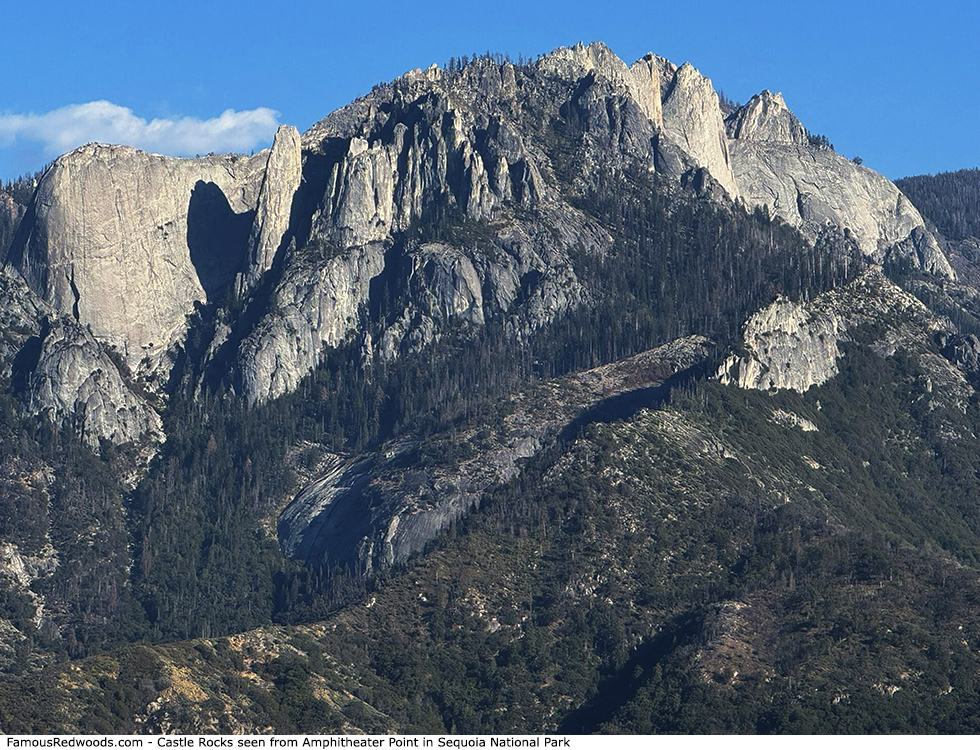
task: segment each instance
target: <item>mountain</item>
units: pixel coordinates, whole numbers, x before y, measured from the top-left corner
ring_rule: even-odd
[[[268,152],[180,160],[92,143],[55,160],[27,200],[21,191],[0,196],[0,239],[10,243],[0,288],[4,335],[0,341],[4,671],[0,687],[0,725],[7,731],[281,731],[572,732],[607,731],[976,731],[980,461],[976,454],[980,321],[978,257],[922,197],[841,156],[797,120],[781,95],[767,91],[730,107],[694,67],[647,55],[629,67],[602,44],[558,49],[526,65],[491,56],[412,71],[324,118],[304,134],[283,125]]]

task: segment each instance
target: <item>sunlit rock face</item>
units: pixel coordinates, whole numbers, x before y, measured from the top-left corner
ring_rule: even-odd
[[[676,70],[663,101],[663,122],[666,135],[699,165],[708,169],[714,179],[719,182],[733,199],[739,195],[739,187],[732,170],[732,162],[718,97],[709,79],[703,76],[688,62]]]
[[[852,340],[858,331],[875,331],[870,345],[884,355],[891,355],[898,349],[927,351],[935,338],[941,336],[943,341],[950,340],[951,325],[948,320],[935,315],[918,300],[890,281],[877,269],[871,269],[847,286],[825,293],[806,303],[799,303],[783,298],[755,313],[745,325],[739,352],[731,355],[720,368],[718,375],[720,382],[758,390],[787,389],[804,392],[813,386],[822,384],[839,373],[842,343]],[[941,368],[948,375],[949,363],[944,361]]]
[[[155,442],[162,438],[162,424],[159,415],[127,385],[117,366],[98,344],[88,330],[68,319],[59,319],[44,331],[37,364],[28,382],[30,404],[36,412],[47,414],[56,424],[77,417],[82,420],[82,433],[86,442],[97,449],[101,439],[120,444],[145,440]]]
[[[811,144],[804,128],[787,107],[781,95],[764,91],[727,118],[734,174],[741,197],[749,207],[765,206],[776,215],[800,229],[806,237],[816,241],[826,231],[844,230],[868,258],[879,263],[889,259],[910,261],[913,266],[938,275],[955,278],[955,273],[918,212],[894,184],[881,175],[838,154],[828,146]]]
[[[276,244],[272,236],[282,224],[283,201],[272,198],[273,185],[284,180],[286,193],[297,178],[285,168],[273,173],[273,182],[262,190],[269,151],[252,156],[212,156],[196,159],[179,159],[149,154],[127,147],[90,144],[56,160],[42,179],[22,231],[9,256],[34,291],[60,315],[68,315],[91,330],[96,339],[118,350],[132,370],[151,371],[160,366],[167,351],[184,337],[189,313],[221,294],[239,272],[248,270],[247,253],[252,238],[258,266],[268,265],[268,246]],[[257,211],[261,191],[263,211]],[[276,154],[276,164],[286,160]]]

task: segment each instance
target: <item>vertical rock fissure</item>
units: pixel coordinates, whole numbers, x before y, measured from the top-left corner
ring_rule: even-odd
[[[72,315],[76,322],[80,320],[79,309],[79,305],[80,295],[74,279],[74,267],[72,266],[69,272],[66,273],[67,279],[73,296]]]

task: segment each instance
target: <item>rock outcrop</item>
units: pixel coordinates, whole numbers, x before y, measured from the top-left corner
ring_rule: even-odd
[[[884,355],[891,355],[898,349],[925,351],[931,348],[933,338],[942,334],[948,337],[952,329],[950,322],[934,315],[918,300],[885,278],[879,270],[871,269],[847,286],[824,294],[804,305],[782,298],[753,315],[745,326],[742,338],[742,352],[731,355],[718,371],[720,382],[758,390],[789,389],[804,392],[814,385],[820,385],[838,374],[841,342],[850,341],[860,327],[875,331],[871,346]]]
[[[56,316],[53,310],[33,293],[19,275],[9,269],[0,272],[0,378],[8,380],[27,411],[32,414],[42,414],[58,425],[75,424],[86,442],[97,451],[103,438],[114,444],[137,443],[148,459],[163,436],[160,417],[120,370],[125,364],[114,360],[86,328],[70,318]]]
[[[776,215],[800,229],[806,237],[814,241],[829,229],[846,231],[866,257],[877,263],[890,259],[907,261],[927,272],[955,279],[955,272],[933,237],[926,229],[922,217],[895,185],[881,175],[839,155],[830,147],[810,144],[802,125],[786,106],[780,95],[763,92],[730,116],[728,122],[733,170],[739,193],[749,207],[766,206]]]
[[[300,135],[295,127],[283,125],[278,129],[267,161],[248,243],[249,253],[239,293],[243,296],[253,288],[285,250],[288,242],[293,202],[302,180],[302,156]]]
[[[838,373],[837,360],[841,355],[838,345],[846,327],[846,322],[829,311],[810,309],[786,299],[781,299],[755,314],[747,323],[743,335],[743,341],[747,353],[740,357],[734,355],[724,365],[721,374],[721,382],[734,384],[740,387],[764,390],[775,389],[791,389],[803,392],[813,385],[821,384]]]
[[[421,350],[453,325],[482,326],[489,318],[504,319],[515,335],[525,335],[586,298],[571,264],[572,252],[604,253],[613,240],[579,211],[558,200],[546,155],[525,140],[528,127],[511,65],[482,61],[452,75],[434,69],[414,71],[326,118],[305,133],[305,205],[310,214],[306,244],[285,255],[282,274],[272,290],[269,310],[243,339],[237,358],[238,381],[249,404],[284,394],[317,364],[323,351],[368,328],[383,360]],[[580,76],[613,70],[631,122],[645,121],[645,128],[605,120],[600,141],[643,130],[649,152],[650,127],[628,95],[628,86],[638,87],[632,72],[604,47],[594,45],[542,60],[538,68],[552,77],[567,69]],[[584,111],[606,119],[608,108],[599,94],[578,102]],[[534,220],[519,218],[515,212],[534,210]]]
[[[805,128],[787,107],[781,94],[766,90],[752,97],[749,101],[726,118],[726,127],[730,138],[743,141],[758,141],[773,143],[808,145],[809,141]]]
[[[734,198],[739,195],[738,181],[735,177],[718,96],[709,79],[703,76],[689,63],[685,63],[676,70],[663,101],[663,124],[666,135],[699,165],[708,169],[713,178]]]
[[[290,392],[318,363],[326,349],[362,336],[369,355],[390,359],[422,349],[451,328],[499,321],[516,337],[523,337],[591,298],[571,260],[602,256],[614,245],[610,234],[567,200],[567,191],[586,195],[599,165],[624,171],[644,165],[694,184],[700,192],[767,207],[813,240],[843,230],[875,263],[896,260],[951,278],[953,270],[917,212],[890,181],[814,144],[778,93],[763,92],[725,119],[712,83],[687,62],[679,67],[651,53],[629,67],[601,43],[557,49],[526,67],[482,58],[459,70],[417,69],[328,116],[300,137],[294,128],[280,127],[271,150],[250,157],[216,156],[187,160],[150,155],[129,148],[89,144],[57,160],[43,178],[8,258],[56,318],[74,319],[101,346],[117,350],[130,373],[158,390],[167,382],[194,313],[237,297],[249,314],[211,327],[218,332],[201,346],[251,405]],[[558,142],[562,137],[576,144],[574,160]],[[153,426],[138,418],[122,432]],[[788,307],[777,314],[789,326]],[[52,410],[64,414],[67,401]]]
[[[636,85],[632,88],[634,96],[641,110],[657,130],[663,129],[663,92],[670,84],[676,71],[676,66],[665,59],[649,53],[632,65],[630,69]]]
[[[332,257],[323,257],[311,248],[294,258],[275,290],[273,311],[264,316],[252,333],[242,343],[238,358],[239,378],[244,397],[250,405],[290,392],[316,364],[325,346],[339,346],[366,317],[365,304],[369,298],[371,283],[383,270],[385,251],[381,243],[371,243],[364,246],[354,247]]]
[[[44,414],[59,425],[77,419],[85,441],[98,451],[101,438],[118,445],[130,442],[152,444],[163,438],[162,424],[158,414],[128,386],[119,368],[87,330],[74,321],[59,318],[42,331],[38,360],[28,379],[28,406],[32,412]]]
[[[386,92],[376,92],[367,108],[348,107],[318,123],[304,137],[304,145],[314,156],[312,162],[323,174],[310,180],[324,185],[312,223],[314,236],[344,248],[384,240],[394,234],[407,231],[418,222],[438,219],[431,211],[456,211],[472,220],[487,220],[504,200],[531,206],[540,200],[544,186],[536,165],[529,159],[517,130],[498,116],[455,105],[453,94],[456,88],[435,76],[424,80],[426,92],[415,98],[420,82],[413,78],[399,80]]]
[[[980,339],[974,334],[955,334],[944,331],[939,337],[937,342],[943,356],[956,366],[975,378],[980,374]]]
[[[290,257],[283,276],[272,292],[272,311],[264,316],[242,344],[237,357],[238,381],[247,403],[255,404],[291,391],[315,367],[326,348],[339,346],[360,331],[373,330],[379,356],[386,361],[424,349],[452,325],[482,326],[491,318],[505,320],[515,336],[521,336],[548,324],[555,316],[584,302],[585,290],[575,274],[567,252],[558,252],[554,245],[594,252],[612,242],[608,236],[575,213],[556,217],[552,233],[518,222],[481,239],[481,244],[436,242],[411,245],[373,242],[340,250],[330,244],[319,250],[312,245]]]
[[[242,264],[268,152],[254,157],[212,156],[199,159],[177,159],[144,153],[128,147],[89,144],[57,159],[41,180],[32,207],[31,224],[9,256],[33,290],[59,314],[73,317],[99,340],[117,348],[133,372],[155,370],[170,347],[180,341],[186,329],[186,316],[231,280]]]
[[[15,366],[20,372],[16,375],[20,375],[25,365],[16,358],[30,339],[38,337],[43,323],[50,310],[30,290],[22,278],[10,269],[4,267],[0,272],[0,378],[6,379],[14,376]],[[21,359],[25,359],[29,356],[25,354]]]
[[[317,565],[342,566],[353,572],[370,573],[407,560],[480,502],[483,492],[495,484],[515,478],[520,470],[520,462],[532,456],[562,433],[573,434],[581,422],[619,419],[643,407],[654,405],[662,395],[657,389],[672,375],[705,362],[714,345],[702,336],[682,339],[623,361],[541,385],[511,398],[507,410],[492,430],[480,424],[458,426],[452,433],[425,439],[425,445],[411,437],[387,443],[378,454],[355,456],[326,455],[318,476],[307,484],[280,515],[278,526],[280,545],[287,556]]]
[[[543,56],[535,66],[538,70],[551,76],[568,81],[577,81],[588,78],[603,78],[635,94],[642,85],[637,83],[643,78],[634,74],[626,64],[619,58],[603,43],[596,42],[586,45],[581,43],[568,47],[560,47]],[[656,106],[649,102],[649,106]]]

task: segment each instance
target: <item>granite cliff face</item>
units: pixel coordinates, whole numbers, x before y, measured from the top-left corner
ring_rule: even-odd
[[[247,247],[248,253],[244,269],[238,271],[242,278],[239,294],[243,296],[255,286],[263,276],[283,254],[288,243],[293,201],[302,181],[302,157],[299,133],[294,127],[281,126],[277,132],[266,164]]]
[[[143,443],[150,451],[163,437],[160,417],[121,369],[126,365],[114,360],[87,329],[71,318],[57,315],[52,308],[36,296],[19,276],[6,269],[0,275],[0,317],[3,333],[0,343],[0,374],[9,379],[30,413],[45,415],[58,425],[76,420],[84,440],[97,451],[103,438],[117,445],[133,442]]]
[[[690,63],[684,63],[674,74],[663,101],[664,133],[700,166],[706,168],[733,199],[739,195],[740,189],[733,171],[733,167],[718,97],[709,79],[705,78]]]
[[[292,391],[316,363],[324,347],[340,345],[362,320],[363,310],[369,296],[371,280],[380,274],[384,265],[384,249],[379,243],[353,249],[341,256],[325,258],[316,254],[294,256],[274,293],[275,310],[263,318],[240,346],[241,389],[248,403],[252,404]]]
[[[28,408],[63,422],[80,410],[85,414],[85,438],[97,447],[100,437],[118,443],[162,438],[160,417],[146,399],[125,383],[119,367],[151,389],[160,389],[167,380],[188,328],[190,314],[225,294],[237,277],[244,295],[273,264],[289,224],[292,199],[301,179],[299,136],[294,128],[282,127],[271,150],[252,157],[231,156],[178,159],[147,154],[131,148],[91,144],[58,159],[43,176],[7,259],[29,286],[17,298],[34,308],[28,327],[34,335],[45,329],[38,352],[24,352],[34,371],[24,376],[29,384]],[[119,354],[118,367],[107,352]]]
[[[240,272],[250,285],[270,266],[288,224],[292,195],[299,183],[299,144],[296,129],[282,128],[271,151],[251,156],[212,156],[196,159],[178,159],[148,154],[126,147],[90,144],[56,160],[40,182],[23,229],[12,246],[9,258],[31,287],[58,314],[72,317],[102,342],[117,349],[133,372],[151,374],[170,365],[167,354],[186,332],[187,316],[222,292]]]
[[[27,383],[27,403],[30,411],[47,416],[55,423],[62,423],[77,417],[81,419],[83,439],[97,450],[101,438],[117,444],[137,441],[155,443],[163,437],[161,418],[156,411],[127,384],[117,364],[108,356],[89,331],[74,321],[62,318],[46,326],[41,335],[39,356]]]
[[[32,205],[30,222],[12,249],[11,259],[33,290],[59,314],[71,316],[107,344],[117,347],[132,370],[154,371],[172,345],[181,340],[186,328],[186,316],[232,278],[242,257],[253,217],[265,157],[207,157],[196,161],[150,155],[131,148],[91,144],[57,160],[42,179]]]
[[[16,381],[24,408],[64,423],[81,417],[88,444],[137,442],[149,452],[163,437],[159,409],[180,383],[198,389],[220,384],[253,407],[295,391],[330,349],[354,344],[363,363],[387,366],[450,335],[474,335],[492,325],[518,343],[600,300],[608,291],[588,282],[583,269],[601,266],[617,246],[614,228],[598,220],[588,201],[602,176],[657,172],[673,190],[686,189],[733,212],[760,207],[798,228],[807,243],[853,243],[869,263],[902,262],[941,279],[957,275],[920,215],[887,179],[813,142],[780,95],[764,91],[725,116],[712,82],[688,63],[678,66],[651,53],[629,66],[602,44],[558,49],[525,66],[487,57],[462,66],[412,71],[325,117],[301,136],[293,127],[280,127],[271,149],[255,155],[177,159],[92,143],[58,159],[43,177],[24,215],[4,203],[2,226],[20,224],[8,255],[6,325],[0,365]],[[475,502],[488,483],[507,480],[506,470],[476,479],[469,468],[425,480],[422,506],[390,488],[405,479],[392,458],[335,458],[319,481],[302,493],[282,521],[283,546],[302,558],[331,557],[311,540],[347,534],[349,500],[368,486],[382,498],[342,558],[370,569],[404,559]],[[804,389],[834,375],[840,348],[855,326],[913,310],[879,276],[863,280],[884,308],[865,311],[859,291],[840,290],[807,306],[781,300],[753,317],[745,330],[746,355],[729,360],[722,378],[747,387]],[[569,416],[563,412],[511,450],[510,464],[534,451]],[[921,319],[930,331],[941,324]]]
[[[892,260],[906,260],[924,271],[954,279],[955,272],[934,238],[927,230],[920,214],[892,183],[882,176],[839,155],[830,147],[810,144],[804,129],[779,95],[765,91],[732,114],[727,120],[735,178],[742,198],[749,207],[764,206],[814,240],[828,230],[842,230],[857,243],[863,254],[876,263]]]
[[[931,370],[945,373],[936,377],[948,382],[950,398],[964,398],[964,373],[972,372],[969,339],[956,337],[950,321],[931,312],[922,302],[887,279],[876,269],[871,269],[849,285],[826,293],[805,304],[780,299],[751,317],[744,328],[741,353],[731,355],[719,370],[718,376],[722,383],[760,390],[790,389],[803,393],[813,386],[822,384],[838,374],[843,343],[858,339],[886,357],[899,349],[919,355],[934,349],[936,342],[949,343],[946,362],[931,356]],[[960,374],[950,374],[957,367]]]
[[[805,128],[787,107],[782,96],[766,90],[750,99],[746,104],[730,114],[726,119],[727,135],[734,140],[767,142],[773,144],[787,144],[808,145],[809,141]]]
[[[341,566],[367,574],[405,561],[479,504],[485,490],[518,477],[522,463],[561,437],[573,437],[579,425],[592,420],[612,420],[640,406],[652,406],[666,394],[657,389],[674,374],[699,366],[710,356],[714,345],[703,337],[689,337],[623,361],[541,385],[511,398],[495,428],[488,430],[479,424],[465,425],[425,442],[410,436],[385,445],[377,454],[350,456],[327,454],[321,459],[318,475],[304,486],[279,517],[279,539],[286,555],[316,566]]]

